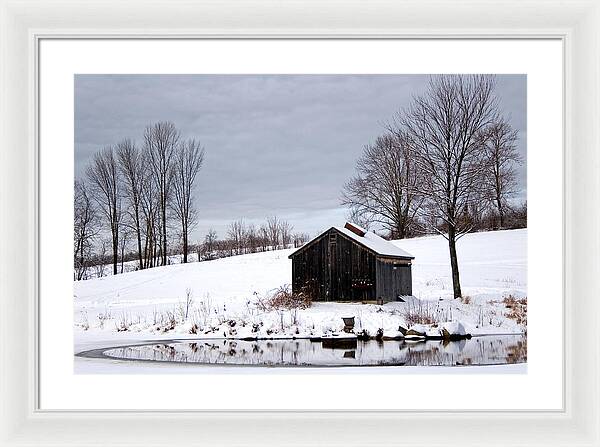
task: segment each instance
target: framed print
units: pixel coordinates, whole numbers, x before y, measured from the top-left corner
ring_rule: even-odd
[[[561,408],[562,353],[538,351],[545,325],[560,326],[560,263],[538,270],[542,259],[563,254],[543,242],[562,231],[560,202],[549,225],[547,208],[526,190],[541,174],[560,179],[561,43],[557,41],[487,43],[493,58],[458,75],[437,73],[460,71],[441,56],[476,51],[477,42],[273,40],[238,41],[214,39],[158,42],[99,41],[89,44],[42,41],[40,49],[41,148],[67,145],[70,134],[45,134],[74,121],[75,151],[66,158],[40,155],[40,166],[73,164],[75,187],[41,175],[41,196],[65,197],[63,214],[75,205],[75,241],[67,246],[74,233],[53,226],[40,232],[42,252],[50,254],[73,245],[77,251],[71,292],[57,288],[51,295],[73,293],[70,311],[40,300],[40,320],[57,322],[68,315],[64,335],[50,325],[40,333],[40,404],[42,408],[137,408],[144,388],[160,386],[156,375],[181,375],[175,388],[199,390],[197,398],[175,390],[171,396],[186,396],[186,402],[168,397],[159,405],[174,409],[307,409],[429,409],[440,405],[450,409]],[[464,114],[474,133],[448,164],[443,161],[447,153],[419,147],[417,104],[431,101],[432,123],[443,103],[435,103],[442,90],[455,97],[455,109],[465,100],[482,115]],[[471,182],[456,198],[456,216],[448,216],[433,206],[445,196],[429,196],[425,171],[437,176],[445,169],[456,174],[455,185]],[[248,392],[260,380],[307,389],[323,386],[329,390],[293,404],[264,385]],[[111,65],[111,60],[151,51],[175,74],[160,74],[160,65],[137,68],[141,73]],[[378,62],[385,53],[418,54],[427,51],[440,67]],[[431,374],[470,382],[476,393],[443,386],[446,392],[425,393]],[[352,401],[339,406],[351,380],[375,376],[378,393],[354,391]],[[407,391],[403,401],[382,391],[409,373],[419,395]],[[107,391],[142,375],[148,383],[139,388],[129,383],[128,399],[118,400]],[[498,169],[500,208],[488,202],[494,169]],[[534,293],[546,296],[542,322],[528,290],[547,287]],[[49,288],[63,264],[41,260],[54,268],[40,274]],[[204,54],[199,65],[177,65],[179,54]],[[208,377],[217,393],[193,387],[197,373]],[[524,400],[505,399],[504,386],[523,387]],[[453,279],[449,243],[457,248],[458,281]],[[163,163],[182,170],[162,185]],[[560,181],[544,186],[548,197],[560,196]],[[355,66],[357,54],[369,60],[370,74]],[[55,123],[62,103],[75,106],[64,111],[65,124]],[[54,199],[50,209],[41,208],[41,221],[61,205]],[[539,106],[545,109],[544,120],[527,119]],[[172,188],[164,208],[159,204],[162,188]],[[488,375],[508,383],[491,390]],[[547,151],[529,154],[529,144],[543,145]],[[462,173],[453,169],[461,157],[467,157]],[[63,101],[62,81],[74,99]],[[405,215],[388,212],[394,200]],[[463,119],[447,124],[462,133]],[[82,384],[66,397],[74,378]],[[311,61],[296,64],[301,54],[310,54]],[[231,142],[228,122],[239,130]],[[254,59],[251,74],[243,57]],[[338,59],[325,64],[324,59],[334,52]],[[368,134],[374,141],[352,143]],[[189,203],[187,215],[176,204]],[[402,190],[387,189],[390,180]],[[526,63],[537,53],[537,65]],[[329,118],[314,121],[316,112]],[[234,405],[236,394],[247,396]]]
[[[2,255],[2,437],[6,445],[41,444],[219,443],[224,445],[291,444],[598,445],[597,245],[598,217],[593,201],[597,194],[599,5],[594,0],[570,5],[534,2],[494,3],[442,5],[382,2],[376,11],[362,4],[283,6],[262,0],[251,5],[168,4],[15,2],[2,3],[3,233],[8,235]],[[527,12],[535,7],[543,21]]]

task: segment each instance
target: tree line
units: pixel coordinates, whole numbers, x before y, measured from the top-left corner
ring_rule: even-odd
[[[228,225],[225,239],[219,239],[215,230],[211,228],[206,235],[202,244],[197,245],[198,260],[207,260],[222,257],[275,250],[301,246],[309,240],[309,233],[293,233],[293,227],[290,223],[275,216],[267,217],[265,222],[259,225],[252,223],[246,224],[243,218],[232,222]]]
[[[113,274],[117,274],[119,260],[123,261],[129,243],[135,243],[137,268],[141,269],[168,264],[169,242],[174,239],[170,233],[174,231],[182,243],[183,262],[187,262],[189,250],[189,236],[197,221],[197,210],[195,206],[193,193],[200,170],[203,164],[205,151],[196,138],[183,139],[180,132],[172,122],[157,122],[146,127],[141,145],[127,138],[114,145],[107,146],[95,153],[85,172],[85,177],[74,182],[74,245],[75,279],[83,279],[88,268],[106,253],[106,240],[97,241],[101,234],[109,234],[109,248]]]
[[[510,202],[517,190],[516,167],[523,162],[517,148],[518,133],[501,112],[495,90],[495,77],[490,75],[442,75],[431,77],[425,93],[414,96],[410,104],[395,115],[385,127],[384,133],[366,147],[356,164],[356,173],[343,187],[341,203],[349,207],[351,219],[366,227],[377,224],[388,232],[389,237],[399,239],[426,233],[440,233],[447,239],[451,264],[454,297],[462,296],[456,245],[456,241],[465,234],[478,229],[491,228],[526,227],[526,203],[513,207]]]

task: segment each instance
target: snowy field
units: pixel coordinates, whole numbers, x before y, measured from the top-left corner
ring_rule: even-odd
[[[527,229],[468,234],[458,241],[458,250],[463,300],[453,300],[447,241],[438,235],[393,242],[416,257],[412,268],[414,298],[402,303],[389,303],[384,305],[340,303],[314,303],[308,310],[263,312],[256,302],[266,297],[278,287],[291,282],[291,249],[244,255],[210,261],[173,265],[74,283],[74,336],[75,352],[101,347],[116,346],[143,340],[176,339],[264,337],[275,338],[335,336],[342,333],[342,317],[356,317],[356,331],[364,330],[373,336],[382,330],[384,338],[401,336],[400,328],[420,327],[410,324],[409,315],[417,313],[430,315],[434,323],[422,329],[431,334],[449,322],[459,323],[472,335],[495,334],[517,334],[526,331],[525,323],[517,321],[504,300],[509,297],[519,300],[527,297]],[[107,368],[119,366],[116,371],[139,371],[154,367],[127,362],[76,358],[76,372],[105,372]],[[170,368],[177,369],[177,365],[161,365],[160,372]],[[505,371],[520,370],[518,366],[506,366]],[[191,303],[185,301],[189,291],[192,297]]]

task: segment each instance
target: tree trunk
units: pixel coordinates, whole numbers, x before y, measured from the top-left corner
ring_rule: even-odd
[[[188,243],[187,228],[184,229],[183,240],[183,263],[187,263],[188,261]]]
[[[141,230],[140,225],[141,225],[138,206],[136,205],[135,213],[136,225],[136,231],[138,250],[139,268],[141,271],[144,267],[144,265],[143,258],[144,258],[142,250]]]
[[[144,260],[143,262],[144,256],[142,250],[141,232],[138,225],[137,231],[138,249],[139,264],[139,268],[141,271],[144,267]]]
[[[167,243],[166,222],[166,200],[163,201],[162,223],[162,235],[163,243],[162,252],[163,250],[162,257],[162,263],[163,265],[167,265]]]
[[[114,235],[113,236],[112,244],[113,260],[113,275],[117,275],[118,273],[118,250],[119,252],[118,243],[118,236]]]
[[[498,229],[503,229],[504,227],[504,210],[502,204],[501,198],[499,196],[497,199],[498,210],[499,212],[499,222],[500,228]]]
[[[120,269],[120,273],[123,274],[124,270],[124,245],[121,249],[121,256]]]
[[[406,236],[405,231],[405,227],[404,222],[399,222],[398,226],[397,224],[396,234],[396,238],[399,239],[404,239]]]
[[[448,233],[448,237],[450,257],[452,274],[453,286],[454,298],[459,298],[462,296],[460,283],[459,270],[456,248],[456,230],[453,226],[449,226]]]

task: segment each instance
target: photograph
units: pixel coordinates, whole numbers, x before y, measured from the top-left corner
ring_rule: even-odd
[[[361,74],[74,74],[73,283],[73,366],[75,374],[173,374],[230,371],[238,373],[290,371],[351,373],[367,366],[370,373],[438,373],[527,374],[527,75],[483,73]]]

